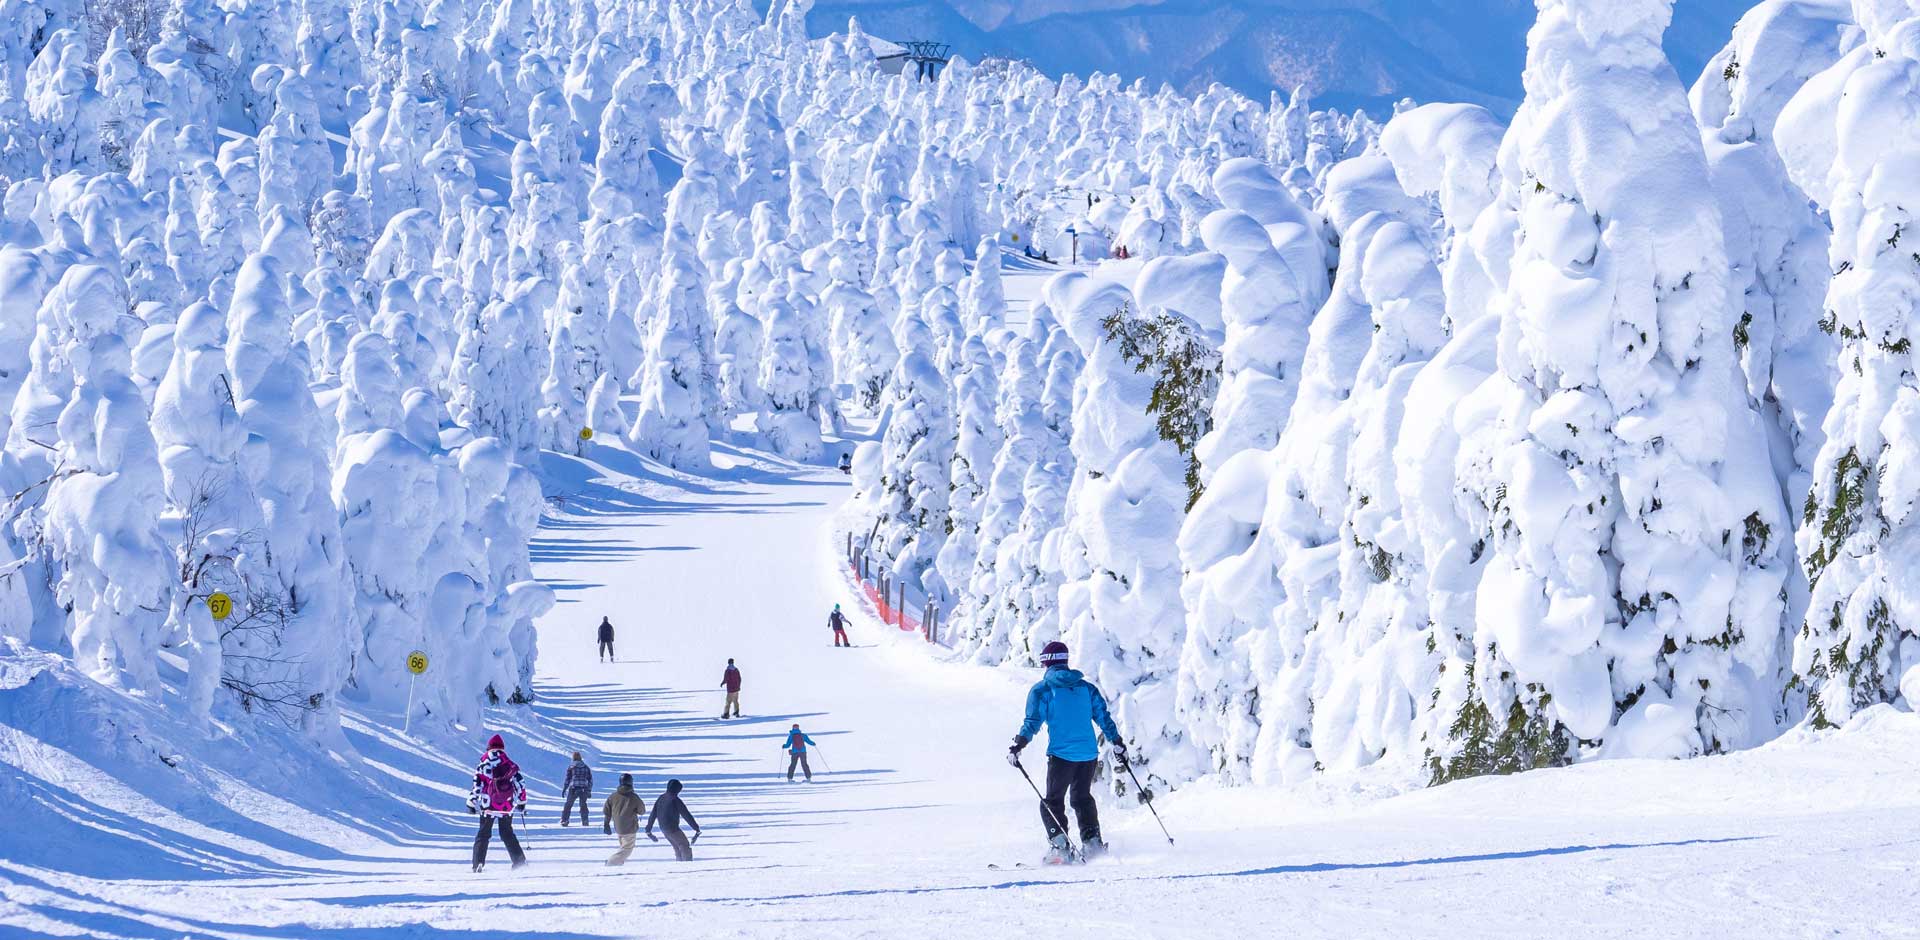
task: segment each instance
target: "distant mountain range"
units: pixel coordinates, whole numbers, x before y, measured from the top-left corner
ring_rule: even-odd
[[[1023,0],[819,0],[810,15],[809,28],[818,36],[844,29],[849,16],[858,15],[866,31],[894,40],[933,39],[950,43],[955,53],[977,60],[987,54],[1023,58],[1049,73],[1102,71],[1167,83],[1192,93],[1217,80],[1263,101],[1270,90],[1308,84],[1318,105],[1381,111],[1398,99],[1477,102],[1508,114],[1519,102],[1526,33],[1537,14],[1532,0]],[[1678,0],[1665,45],[1684,81],[1691,83],[1707,60],[1727,41],[1732,27],[1752,0]]]

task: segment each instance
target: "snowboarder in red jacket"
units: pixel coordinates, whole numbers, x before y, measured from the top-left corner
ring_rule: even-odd
[[[741,674],[735,665],[734,660],[729,658],[724,672],[721,685],[727,692],[721,717],[723,719],[730,717],[729,710],[732,717],[739,717],[739,694],[741,686]]]

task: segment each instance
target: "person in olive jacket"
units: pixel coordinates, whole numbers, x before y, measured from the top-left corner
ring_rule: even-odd
[[[619,841],[619,848],[605,863],[610,866],[623,865],[635,849],[639,830],[639,814],[645,811],[644,803],[634,790],[632,775],[624,772],[619,779],[618,787],[607,799],[603,807],[603,831],[608,834],[617,834]]]

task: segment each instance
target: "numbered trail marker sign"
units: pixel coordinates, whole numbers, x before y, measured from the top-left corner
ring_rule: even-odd
[[[406,661],[409,672],[416,676],[422,674],[427,670],[429,663],[428,656],[422,651],[416,650],[409,653]]]
[[[217,621],[223,621],[229,617],[233,610],[233,602],[227,594],[220,592],[215,592],[208,597],[206,603],[212,618]]]

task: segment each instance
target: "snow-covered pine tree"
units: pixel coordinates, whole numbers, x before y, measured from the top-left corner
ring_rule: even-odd
[[[77,302],[64,313],[75,331],[67,352],[76,380],[71,397],[58,418],[59,454],[64,470],[46,489],[44,532],[57,582],[56,596],[70,611],[69,641],[77,664],[97,677],[154,697],[162,693],[157,667],[164,623],[175,581],[159,525],[163,483],[146,403],[128,376],[131,354],[112,326],[118,308],[112,295],[89,292],[70,295]]]
[[[995,419],[995,403],[998,393],[994,362],[984,341],[976,335],[964,339],[954,396],[954,417],[957,425],[947,526],[948,538],[935,561],[951,598],[961,596],[971,582],[981,547],[981,528],[994,460],[1004,444],[1004,435]]]
[[[1191,452],[1202,431],[1218,360],[1178,315],[1140,316],[1125,287],[1097,284],[1082,273],[1058,274],[1046,287],[1049,307],[1065,311],[1065,326],[1087,361],[1074,392],[1071,450],[1077,464],[1057,564],[1064,580],[1059,597],[1061,629],[1081,668],[1107,693],[1143,780],[1178,783],[1201,772],[1200,758],[1175,715],[1175,686],[1186,625],[1178,591],[1180,563],[1173,541],[1195,494]]]
[[[245,617],[235,624],[230,616],[223,644],[228,661],[251,665],[254,671],[229,667],[226,674],[239,676],[241,699],[295,711],[310,734],[329,738],[339,734],[336,696],[361,645],[345,613],[349,606],[349,581],[342,562],[340,523],[327,489],[330,430],[319,417],[304,353],[291,344],[291,326],[296,313],[287,283],[274,258],[256,253],[239,270],[227,319],[227,372],[246,441],[243,465],[249,490],[264,507],[267,521],[239,567],[246,575]]]
[[[1476,522],[1490,530],[1469,697],[1432,764],[1435,780],[1570,760],[1579,741],[1604,743],[1612,753],[1683,756],[1740,747],[1773,722],[1774,699],[1755,678],[1775,668],[1785,573],[1784,507],[1767,465],[1761,424],[1739,382],[1725,251],[1703,150],[1659,38],[1672,12],[1668,0],[1609,3],[1563,0],[1544,4],[1530,39],[1525,100],[1501,150],[1501,210],[1518,217],[1508,284],[1500,301],[1499,418],[1463,444],[1460,486],[1477,496]],[[1582,159],[1569,159],[1566,140],[1582,140]]]
[[[945,379],[922,350],[910,347],[895,368],[889,387],[890,417],[881,443],[883,452],[879,490],[874,496],[880,522],[876,550],[890,564],[896,577],[932,596],[942,583],[933,565],[945,540],[951,483],[951,464],[957,435]]]
[[[627,437],[633,446],[671,465],[685,469],[702,469],[710,464],[710,443],[706,398],[710,394],[712,369],[705,360],[699,334],[707,328],[707,312],[689,234],[677,227],[669,231],[657,307],[647,339],[646,358],[641,371],[639,413]]]
[[[816,460],[822,452],[820,419],[815,411],[816,397],[802,317],[785,298],[776,296],[764,303],[765,321],[759,384],[765,396],[766,408],[759,417],[758,428],[774,451],[790,459],[806,462]]]
[[[1861,41],[1799,89],[1780,114],[1775,141],[1792,181],[1824,210],[1833,224],[1823,330],[1838,336],[1839,378],[1796,539],[1811,590],[1804,626],[1795,640],[1791,664],[1796,690],[1805,694],[1815,725],[1837,725],[1871,704],[1920,697],[1919,612],[1904,597],[1911,564],[1901,547],[1913,529],[1920,490],[1915,433],[1920,427],[1920,387],[1912,373],[1913,300],[1920,283],[1906,229],[1911,226],[1910,157],[1916,141],[1910,90],[1920,59],[1900,36],[1911,35],[1920,18],[1908,3],[1856,4]]]

